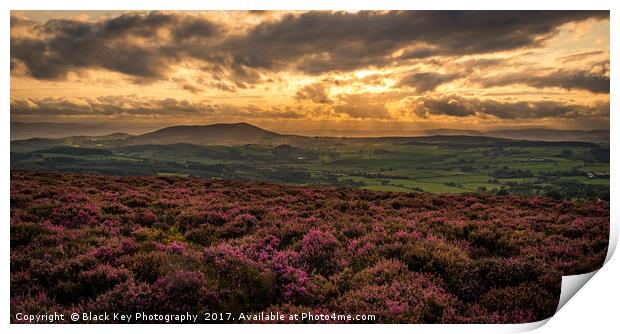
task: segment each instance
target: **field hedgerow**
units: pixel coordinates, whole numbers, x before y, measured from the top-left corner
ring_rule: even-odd
[[[32,313],[85,311],[132,312],[262,312],[334,314],[373,314],[380,323],[507,323],[539,321],[554,314],[560,294],[561,276],[589,272],[602,266],[606,254],[609,229],[609,203],[604,201],[575,201],[536,197],[502,196],[486,194],[441,195],[376,192],[352,189],[290,186],[244,181],[165,177],[119,177],[73,174],[12,171],[11,176],[11,311]]]

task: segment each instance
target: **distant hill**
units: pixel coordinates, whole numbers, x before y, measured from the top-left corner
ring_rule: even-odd
[[[199,145],[230,145],[253,144],[278,143],[282,141],[287,137],[297,137],[293,136],[283,135],[260,128],[247,123],[221,123],[220,124],[189,126],[175,126],[169,127],[127,139],[125,143],[131,145],[158,144],[166,144],[185,143]]]
[[[177,126],[169,127],[127,139],[126,143],[135,145],[148,144],[163,144],[186,143],[198,145],[212,145],[216,144],[227,145],[258,144],[301,144],[318,139],[339,141],[343,137],[316,137],[293,135],[285,135],[263,129],[247,123],[218,124],[195,126]],[[426,138],[447,142],[456,142],[461,141],[469,143],[497,141],[494,144],[510,144],[517,147],[519,143],[512,140],[574,143],[578,142],[609,143],[609,130],[557,130],[536,128],[536,129],[499,130],[487,131],[440,129],[424,131],[423,135],[419,136],[350,137],[349,140],[378,141],[407,142],[410,138],[414,141],[422,141]],[[440,139],[441,135],[446,137]]]
[[[67,123],[45,122],[23,123],[25,122],[10,122],[10,132],[11,140],[21,140],[35,138],[63,138],[75,136],[100,136],[113,134],[116,135],[122,132],[137,134],[153,130],[153,126],[146,126],[126,125],[99,123]]]
[[[523,140],[482,136],[456,135],[433,135],[435,136],[416,137],[412,138],[404,144],[415,145],[427,145],[451,147],[532,147],[536,146],[553,147],[564,147],[568,146],[572,147],[599,148],[597,144],[589,142],[571,141],[549,141]]]
[[[542,141],[572,141],[602,143],[609,143],[609,136],[610,131],[601,129],[597,130],[561,130],[541,128],[526,128],[522,129],[504,129],[484,131],[451,129],[436,129],[426,130],[421,133],[426,136],[437,135],[456,135],[481,136],[512,139]]]
[[[19,151],[50,148],[56,146],[109,147],[144,145],[163,145],[183,143],[203,146],[216,145],[236,146],[249,144],[264,145],[279,145],[286,144],[301,147],[320,143],[325,145],[352,142],[375,143],[428,144],[451,145],[481,145],[485,146],[506,145],[512,146],[527,145],[518,141],[559,142],[566,144],[584,143],[609,143],[609,130],[569,130],[533,129],[511,129],[487,131],[445,129],[425,130],[417,135],[372,137],[317,137],[281,134],[246,123],[224,123],[205,125],[173,126],[138,135],[109,131],[102,135],[77,135],[73,133],[94,130],[89,126],[82,128],[78,125],[55,123],[25,123],[11,122],[12,150]],[[26,140],[22,137],[31,138]],[[96,132],[104,131],[100,129]]]
[[[124,133],[112,133],[107,135],[97,136],[71,136],[59,138],[39,138],[37,137],[28,139],[14,140],[11,141],[11,151],[20,152],[24,152],[42,150],[58,147],[63,147],[67,146],[72,147],[115,147],[122,146],[125,140],[134,136]]]
[[[465,130],[457,129],[442,128],[438,129],[435,129],[425,130],[420,133],[420,135],[428,136],[439,135],[459,135],[476,136],[480,136],[484,135],[484,132],[479,131],[475,130]]]
[[[610,131],[601,129],[597,130],[559,130],[539,128],[532,128],[530,129],[509,129],[489,131],[484,134],[488,136],[504,138],[529,140],[552,141],[574,141],[602,143],[609,143],[610,139]]]
[[[35,138],[60,138],[72,135],[88,135],[90,136],[107,134],[111,132],[109,128],[102,128],[92,124],[66,123],[31,123],[11,122],[10,124],[11,140],[17,140]]]

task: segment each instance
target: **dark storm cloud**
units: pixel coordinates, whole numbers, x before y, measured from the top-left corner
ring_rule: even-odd
[[[440,115],[457,117],[480,116],[478,117],[493,116],[502,119],[525,119],[558,118],[599,117],[609,117],[609,103],[602,103],[591,105],[581,105],[568,102],[556,101],[513,101],[483,100],[475,98],[468,98],[452,95],[450,96],[431,97],[427,96],[415,99],[411,103],[412,108],[414,113],[423,117],[428,117],[434,115]]]
[[[420,98],[415,101],[413,111],[418,115],[424,117],[431,115],[442,115],[460,117],[472,116],[476,114],[476,110],[472,106],[470,102],[456,97],[444,97],[436,98],[426,97],[424,98]]]
[[[501,66],[509,66],[510,59],[496,58],[476,58],[460,61],[449,60],[443,61],[436,60],[433,65],[444,67],[444,71],[450,74],[435,72],[421,72],[413,71],[405,74],[399,79],[395,86],[400,88],[407,87],[414,88],[417,93],[423,93],[433,91],[439,86],[459,79],[468,77],[474,73],[491,69]]]
[[[186,15],[153,12],[147,15],[137,14],[127,14],[111,19],[95,22],[87,22],[59,19],[50,20],[43,24],[37,24],[15,17],[11,17],[11,24],[15,27],[29,24],[33,34],[11,36],[11,60],[23,63],[33,78],[50,80],[63,79],[70,72],[82,69],[104,69],[132,76],[142,80],[163,78],[168,70],[170,61],[182,55],[169,52],[187,39],[209,37],[217,34],[217,26],[205,20]],[[162,46],[163,38],[161,32],[168,32],[172,37]]]
[[[609,64],[601,64],[597,70],[587,71],[574,71],[560,70],[545,74],[538,74],[530,72],[515,73],[480,79],[480,83],[482,87],[503,86],[517,84],[521,84],[536,88],[559,87],[569,90],[574,89],[580,89],[589,91],[593,93],[601,93],[608,94],[610,91]]]
[[[83,69],[98,68],[125,74],[141,81],[166,78],[172,64],[191,59],[222,67],[223,73],[212,73],[227,78],[231,84],[241,87],[260,81],[259,71],[275,71],[293,69],[314,74],[332,71],[347,71],[369,66],[381,67],[403,59],[420,58],[439,55],[458,55],[481,54],[537,46],[556,33],[561,24],[593,18],[609,18],[609,12],[585,11],[396,11],[392,12],[312,12],[295,15],[290,14],[276,20],[263,22],[244,32],[225,31],[205,18],[185,13],[172,13],[128,14],[95,22],[84,22],[72,20],[51,20],[43,24],[36,23],[15,17],[11,17],[11,64],[21,63],[32,77],[51,80],[63,79],[69,73]],[[17,33],[18,29],[28,29],[32,34]],[[405,50],[401,57],[393,56],[397,50]]]
[[[398,82],[397,86],[402,87],[410,87],[415,88],[417,93],[422,93],[435,90],[435,88],[442,84],[450,82],[457,79],[462,76],[459,74],[446,74],[427,72],[423,72],[421,73],[415,73],[407,75]]]
[[[455,55],[478,54],[536,46],[557,32],[557,28],[564,23],[583,20],[594,17],[607,18],[610,12],[582,11],[421,11],[399,11],[395,12],[364,12],[354,13],[311,12],[300,15],[288,15],[277,21],[259,24],[246,34],[227,40],[223,47],[234,55],[235,59],[242,59],[247,66],[269,69],[288,66],[294,63],[296,68],[309,73],[319,73],[334,70],[345,71],[367,66],[383,66],[395,60],[390,56],[396,51],[411,46],[412,50],[400,58],[422,58],[434,55]]]

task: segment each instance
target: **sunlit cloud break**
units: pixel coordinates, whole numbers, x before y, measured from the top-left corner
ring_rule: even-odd
[[[609,128],[609,11],[363,11],[354,13],[325,11],[300,12],[61,12],[12,11],[11,19],[11,117],[14,122],[111,122],[141,125],[202,124],[243,120],[275,130],[305,132],[327,128],[353,128],[362,131],[380,128],[394,132],[432,127],[467,128],[496,128],[512,126],[567,128]]]

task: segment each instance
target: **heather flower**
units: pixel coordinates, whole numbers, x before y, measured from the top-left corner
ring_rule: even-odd
[[[70,227],[77,227],[83,225],[95,224],[100,214],[99,208],[93,204],[87,204],[83,205],[77,204],[67,204],[52,211],[50,219],[54,224]]]
[[[113,248],[108,246],[100,246],[102,247],[95,248],[92,252],[92,256],[102,261],[108,261],[113,260],[116,255],[117,255]]]
[[[173,253],[183,253],[187,247],[186,244],[175,241],[173,241],[168,247],[169,251]]]
[[[146,212],[140,212],[136,214],[134,220],[136,224],[143,226],[150,227],[158,223],[159,221],[157,217],[153,212],[148,211]]]
[[[391,193],[309,186],[300,187],[239,180],[210,180],[195,178],[116,177],[63,173],[11,172],[11,311],[18,309],[40,314],[52,309],[69,312],[117,310],[123,312],[258,312],[263,311],[365,314],[376,314],[379,322],[394,323],[440,322],[491,323],[537,321],[554,313],[562,276],[589,272],[601,267],[607,253],[609,230],[609,203],[604,201],[573,201],[534,197],[463,194],[444,195]]]
[[[309,286],[309,275],[303,270],[295,266],[298,262],[298,254],[290,252],[277,252],[274,256],[271,262],[271,269],[276,276],[276,289],[280,291],[283,299],[288,302],[302,298],[307,294]]]
[[[305,235],[301,242],[300,256],[306,263],[311,268],[323,274],[328,274],[333,273],[337,265],[337,258],[339,255],[338,249],[340,244],[336,238],[331,233],[321,231],[317,229],[313,229]]]
[[[131,253],[137,250],[138,246],[137,244],[134,240],[130,239],[126,239],[122,241],[121,246],[123,252],[127,253]]]

